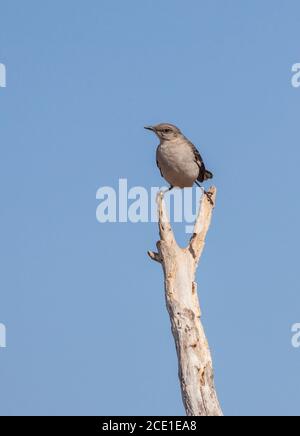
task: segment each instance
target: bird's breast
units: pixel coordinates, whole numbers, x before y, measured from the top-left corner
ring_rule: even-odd
[[[157,161],[164,177],[171,185],[181,187],[191,187],[199,175],[199,167],[195,161],[195,157],[193,151],[188,143],[184,142],[180,142],[166,142],[160,145],[157,150]]]

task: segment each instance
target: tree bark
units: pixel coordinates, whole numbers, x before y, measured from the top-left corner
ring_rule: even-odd
[[[200,320],[201,314],[195,279],[196,270],[205,244],[205,240],[210,224],[216,197],[216,188],[212,187],[210,191],[213,205],[206,195],[202,196],[200,207],[193,234],[186,248],[182,248],[177,245],[168,217],[163,194],[159,193],[157,200],[158,204],[160,240],[157,244],[158,252],[148,252],[151,259],[162,264],[164,276],[166,303],[171,322],[172,331],[175,341],[178,359],[179,374],[183,401],[187,416],[223,416],[215,388],[211,355],[203,327]]]

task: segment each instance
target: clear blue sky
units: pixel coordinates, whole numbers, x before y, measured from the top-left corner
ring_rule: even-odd
[[[177,361],[164,300],[161,268],[147,259],[146,250],[156,247],[157,233],[156,224],[99,224],[95,219],[97,189],[103,185],[116,186],[119,178],[127,178],[131,186],[156,186],[162,183],[155,161],[156,139],[141,128],[146,124],[167,121],[178,124],[200,149],[215,177],[218,193],[218,202],[198,276],[203,319],[213,354],[217,388],[226,415],[259,414],[300,414],[300,351],[291,347],[291,324],[300,322],[299,247],[300,190],[299,181],[300,150],[299,129],[300,90],[291,87],[291,66],[300,60],[299,23],[300,5],[298,0],[233,0],[170,0],[32,1],[0,0],[0,61],[7,66],[7,88],[0,90],[0,168],[1,228],[0,321],[6,325],[8,347],[0,350],[0,414],[183,415],[177,376]],[[184,242],[183,225],[176,228],[179,241]]]

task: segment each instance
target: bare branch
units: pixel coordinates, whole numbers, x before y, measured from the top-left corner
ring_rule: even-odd
[[[164,194],[163,192],[159,192],[157,196],[158,213],[159,217],[159,227],[160,237],[162,241],[176,242],[175,241],[175,240],[172,228],[170,224],[167,211],[166,206],[164,199]]]
[[[197,265],[203,249],[207,232],[211,221],[213,207],[207,196],[203,196],[193,235],[187,248],[183,249],[177,245],[166,211],[163,195],[159,195],[158,202],[160,240],[157,245],[158,253],[149,252],[150,258],[162,264],[164,274],[166,303],[169,314],[178,357],[179,375],[183,400],[187,415],[194,416],[222,416],[222,412],[215,389],[211,355],[203,327],[200,321],[201,312],[197,292],[197,286],[195,282],[195,276]],[[211,188],[209,192],[214,204],[216,195],[216,188]]]
[[[204,248],[206,235],[208,231],[211,221],[212,216],[212,212],[215,206],[216,197],[217,191],[215,187],[213,187],[208,191],[209,197],[205,193],[202,197],[197,219],[194,227],[194,231],[193,235],[190,240],[188,247],[192,254],[197,264]]]
[[[161,259],[158,253],[152,251],[148,251],[148,256],[153,260],[159,263],[161,263]]]

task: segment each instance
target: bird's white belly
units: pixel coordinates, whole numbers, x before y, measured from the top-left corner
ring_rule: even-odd
[[[163,175],[164,177],[172,186],[181,188],[194,186],[193,185],[199,174],[199,168],[195,160],[193,152],[187,144],[183,143],[176,144],[172,143],[167,143],[159,146],[157,153],[157,159]]]

